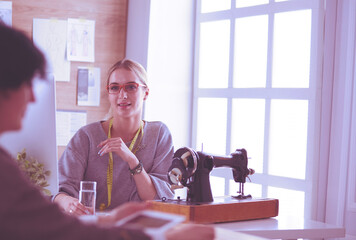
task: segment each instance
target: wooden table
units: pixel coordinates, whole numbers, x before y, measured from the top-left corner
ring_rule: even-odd
[[[211,224],[216,227],[230,230],[270,239],[296,239],[300,238],[307,239],[338,238],[342,238],[345,237],[345,228],[324,223],[295,217],[287,216],[279,216],[277,217],[264,219],[254,220]]]
[[[270,217],[274,217],[278,215],[279,200],[275,199],[266,198],[254,199],[250,198],[244,199],[238,199],[227,196],[222,197],[216,197],[213,202],[203,203],[194,203],[181,200],[168,200],[164,201],[160,200],[147,201],[150,203],[150,209],[165,212],[176,214],[184,215],[187,221],[197,223],[207,224],[208,223],[224,222],[237,221],[251,219],[262,219]]]

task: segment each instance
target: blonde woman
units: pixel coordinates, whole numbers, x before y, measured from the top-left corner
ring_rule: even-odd
[[[68,213],[74,215],[81,215],[86,214],[88,210],[78,202],[79,185],[81,180],[97,181],[97,199],[96,208],[100,210],[112,209],[126,202],[159,199],[163,197],[170,198],[174,196],[167,181],[167,172],[173,157],[173,147],[171,134],[166,125],[161,122],[151,122],[142,120],[142,112],[143,104],[149,95],[149,89],[147,85],[147,78],[145,69],[138,63],[128,59],[124,59],[114,64],[109,72],[107,82],[107,91],[110,104],[110,116],[108,120],[92,123],[80,129],[71,140],[59,161],[59,194],[53,199]]]

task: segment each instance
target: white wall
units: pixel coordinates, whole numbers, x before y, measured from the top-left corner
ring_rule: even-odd
[[[149,25],[150,5],[150,0],[128,0],[128,13],[127,34],[126,53],[126,57],[136,61],[140,63],[143,67],[147,69],[147,64],[148,42]]]
[[[172,134],[174,143],[176,149],[183,146],[190,146],[191,132],[191,127],[190,125],[192,106],[191,107],[193,79],[193,71],[194,1],[188,0],[152,0],[148,1],[136,0],[130,0],[128,13],[128,27],[126,57],[131,58],[138,61],[147,68],[148,76],[148,83],[150,90],[150,95],[146,102],[145,107],[144,118],[149,121],[158,120],[164,122],[169,128]],[[149,25],[148,32],[141,27]]]
[[[27,156],[35,158],[41,163],[45,164],[45,169],[51,171],[51,176],[47,179],[50,186],[46,188],[53,194],[58,191],[57,168],[57,156],[56,137],[55,114],[55,91],[53,78],[50,82],[40,81],[34,81],[34,91],[36,99],[36,102],[29,105],[23,123],[21,131],[5,133],[0,137],[0,144],[10,152],[15,158],[18,152],[19,152],[26,148]]]

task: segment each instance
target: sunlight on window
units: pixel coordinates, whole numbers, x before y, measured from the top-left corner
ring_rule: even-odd
[[[254,198],[258,198],[262,197],[262,186],[259,184],[252,183],[250,182],[246,182],[244,185],[244,193],[245,195],[249,195],[249,194]],[[236,196],[240,194],[236,192],[239,191],[239,183],[237,183],[233,180],[230,180],[229,183],[229,195]]]
[[[246,88],[265,87],[266,83],[267,56],[268,34],[268,15],[261,15],[259,16],[240,18],[236,19],[235,30],[235,58],[234,65],[235,63],[234,72],[234,87]]]
[[[230,22],[227,20],[223,20],[221,21],[207,22],[201,24],[199,51],[199,73],[198,88],[226,88],[228,84],[229,69],[230,27]]]
[[[197,10],[195,29],[198,31],[195,38],[193,111],[192,144],[199,152],[203,143],[205,153],[225,156],[240,148],[246,148],[248,156],[248,166],[256,171],[255,175],[250,176],[252,183],[247,180],[245,184],[245,193],[257,198],[262,197],[276,198],[280,200],[280,215],[310,216],[314,200],[306,195],[315,190],[313,183],[309,163],[313,161],[313,152],[318,148],[320,131],[316,119],[320,118],[321,97],[318,88],[322,73],[316,63],[322,58],[323,42],[323,28],[326,20],[322,18],[325,8],[325,1],[315,0],[197,0],[197,6],[202,8]],[[225,194],[237,195],[239,184],[232,181],[231,170],[225,171],[211,171],[214,196]]]
[[[253,169],[257,172],[262,173],[263,167],[264,138],[265,112],[265,99],[233,99],[232,106],[231,150],[232,153],[238,148],[246,148],[249,159],[248,162],[248,167]]]
[[[269,0],[236,0],[236,8],[246,7],[259,5],[264,4],[268,4],[269,2]]]
[[[306,179],[305,178],[307,143],[308,104],[308,100],[272,100],[271,103],[270,134],[269,157],[269,174],[279,176],[302,179]]]
[[[203,142],[204,152],[216,154],[225,155],[226,149],[226,132],[227,110],[227,100],[219,98],[199,98],[198,101],[197,138],[197,146],[199,149]]]
[[[213,197],[216,197],[225,196],[225,178],[222,177],[210,176],[210,183]]]
[[[279,200],[279,215],[286,216],[300,217],[304,217],[304,209],[305,193],[301,191],[291,190],[282,188],[272,187],[268,187],[268,192],[267,196],[270,198],[274,198]]]
[[[219,1],[213,0],[201,0],[201,13],[206,13],[210,12],[219,11],[230,9],[231,5],[231,0],[217,0]]]
[[[311,9],[306,10],[302,10],[291,12],[275,13],[274,28],[273,61],[272,87],[279,88],[309,88],[310,57],[311,37]]]

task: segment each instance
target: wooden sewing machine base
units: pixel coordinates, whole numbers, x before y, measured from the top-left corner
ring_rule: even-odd
[[[178,214],[186,216],[187,222],[202,223],[209,223],[224,222],[248,220],[274,217],[278,215],[278,205],[279,207],[278,199],[261,199],[249,198],[240,200],[229,196],[229,197],[214,198],[214,202],[208,203],[194,203],[183,200],[160,200],[150,201],[150,209],[165,212]]]

